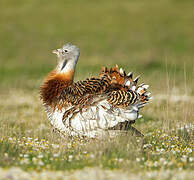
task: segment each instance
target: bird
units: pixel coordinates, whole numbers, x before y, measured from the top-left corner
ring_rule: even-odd
[[[112,68],[102,67],[98,76],[87,77],[87,79],[74,82],[74,76],[76,67],[80,54],[79,48],[71,43],[67,43],[60,48],[52,51],[57,57],[57,67],[47,75],[40,88],[40,96],[49,121],[53,128],[63,135],[73,137],[103,138],[108,135],[113,137],[117,136],[120,132],[126,132],[130,130],[135,134],[142,137],[144,135],[132,125],[142,116],[139,113],[140,109],[144,107],[152,99],[151,94],[148,90],[149,85],[143,83],[138,85],[139,76],[133,79],[133,72],[126,73],[123,69],[118,67],[118,65]]]

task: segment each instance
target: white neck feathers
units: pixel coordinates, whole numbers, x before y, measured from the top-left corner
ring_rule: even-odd
[[[57,73],[64,73],[62,74],[67,73],[71,71],[75,71],[75,69],[77,62],[76,61],[68,60],[63,60],[65,61],[61,61],[58,65],[56,71],[57,69]]]

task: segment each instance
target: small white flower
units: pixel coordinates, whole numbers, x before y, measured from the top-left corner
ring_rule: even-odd
[[[144,144],[143,147],[143,148],[147,148],[149,145],[148,144]]]
[[[160,149],[160,152],[164,152],[165,151],[162,147],[162,149]]]
[[[189,157],[189,162],[193,162],[194,161],[194,157]]]
[[[68,159],[69,157],[69,161],[72,161],[73,157],[73,155],[69,155]]]
[[[158,148],[155,149],[157,150],[155,151],[160,152],[160,149]]]
[[[90,158],[94,159],[95,157],[95,155],[94,154],[90,154]]]
[[[45,163],[41,160],[39,160],[38,165],[43,166],[44,164]]]
[[[68,148],[71,148],[72,146],[71,142],[70,144],[69,142],[67,145]]]
[[[30,156],[28,154],[24,154],[24,158],[26,158]]]
[[[60,153],[57,153],[53,154],[53,157],[59,157],[60,155]]]
[[[52,147],[55,149],[59,148],[59,145],[57,144],[52,144]]]
[[[158,162],[156,160],[153,165],[156,167],[158,166]]]
[[[43,154],[40,154],[36,157],[40,159],[43,158]]]
[[[193,151],[191,148],[187,148],[187,151],[190,153],[194,152]]]
[[[33,163],[36,163],[37,162],[37,158],[35,157],[33,157],[32,160]]]
[[[187,156],[183,155],[181,159],[181,161],[186,163],[187,161]]]
[[[120,158],[119,157],[118,162],[123,162],[123,160],[124,159]]]
[[[164,158],[160,158],[160,163],[164,165],[168,164],[168,163]]]
[[[8,153],[4,153],[4,156],[7,157],[8,157]]]
[[[23,160],[22,159],[20,163],[23,164],[29,164],[29,159],[25,158]]]

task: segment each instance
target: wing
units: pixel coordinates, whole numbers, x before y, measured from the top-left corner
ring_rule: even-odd
[[[150,93],[147,92],[148,85],[140,84],[142,85],[137,85],[137,84],[139,77],[138,77],[133,80],[133,73],[129,73],[128,76],[121,68],[119,72],[118,65],[114,68],[108,69],[103,67],[100,73],[100,77],[95,77],[89,78],[83,81],[79,81],[75,83],[72,84],[63,90],[63,91],[58,98],[59,102],[63,107],[63,104],[68,104],[72,106],[77,106],[82,105],[82,102],[85,103],[84,101],[90,96],[88,95],[105,95],[106,93],[109,103],[114,105],[115,106],[122,106],[126,107],[130,105],[131,104],[139,103],[141,100],[141,104],[145,103],[145,104],[149,101],[150,97]]]
[[[98,132],[114,128],[121,124],[121,130],[124,123],[125,124],[129,125],[135,122],[135,121],[139,116],[139,109],[149,102],[151,93],[147,92],[148,85],[141,84],[137,86],[138,78],[133,79],[133,74],[129,73],[128,75],[122,70],[119,71],[117,66],[109,70],[107,68],[103,68],[100,74],[100,77],[95,77],[74,83],[64,90],[62,96],[60,96],[60,100],[61,104],[68,104],[68,108],[64,112],[62,120],[64,125],[68,128],[80,135],[80,134],[92,137],[99,133]]]

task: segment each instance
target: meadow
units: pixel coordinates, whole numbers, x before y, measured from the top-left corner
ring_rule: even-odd
[[[149,179],[194,179],[194,159],[194,71],[194,10],[193,12],[194,2],[190,0],[183,1],[179,0],[125,0],[121,1],[113,0],[100,1],[79,0],[75,1],[65,0],[58,0],[54,1],[48,0],[23,0],[13,1],[1,0],[0,5],[0,117],[0,179],[22,178],[47,179],[95,179]],[[150,85],[153,98],[152,102],[145,107],[141,113],[143,117],[136,122],[135,127],[145,135],[145,143],[142,151],[140,147],[141,139],[131,136],[130,132],[126,135],[113,139],[93,140],[87,139],[65,138],[60,137],[58,133],[53,131],[48,121],[39,97],[39,88],[45,77],[56,65],[56,58],[50,51],[60,47],[66,42],[71,42],[80,48],[81,55],[77,67],[75,80],[80,80],[99,73],[101,66],[111,67],[117,64],[122,67],[128,72],[133,71],[135,75],[141,75],[140,81]]]

